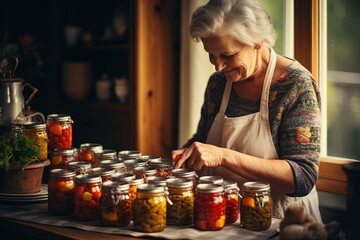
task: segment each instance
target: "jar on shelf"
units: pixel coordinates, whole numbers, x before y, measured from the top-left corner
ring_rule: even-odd
[[[209,231],[213,231],[220,230],[225,226],[226,216],[226,203],[224,195],[224,186],[211,183],[198,183],[196,190],[196,197],[194,205],[194,227],[199,230]]]
[[[151,176],[155,176],[157,175],[157,171],[156,169],[145,166],[143,167],[135,167],[133,170],[133,174],[134,174],[136,178],[142,178],[146,181],[145,182],[147,181],[147,177]]]
[[[48,191],[48,210],[49,214],[56,215],[69,215],[73,214],[74,195],[75,187],[75,172],[64,169],[54,169],[49,172]]]
[[[100,162],[97,161],[94,156],[95,156],[95,154],[99,153],[103,150],[103,146],[101,144],[95,143],[84,143],[80,145],[79,150],[79,157],[78,157],[80,161],[84,161],[92,163],[91,164],[92,168],[95,168],[100,166]]]
[[[70,116],[66,114],[51,114],[47,116],[46,124],[47,126],[47,133],[49,141],[48,144],[48,150],[51,152],[53,149],[58,148],[68,148],[72,147],[73,128],[72,124],[73,122]]]
[[[170,201],[171,199],[172,204],[167,203],[167,224],[170,225],[184,226],[186,225],[193,224],[194,208],[194,200],[193,187],[193,183],[191,179],[177,178],[170,178],[166,180],[166,185],[168,189],[169,195]]]
[[[95,220],[99,220],[99,203],[102,192],[102,186],[101,177],[97,176],[81,175],[77,175],[75,178],[75,185],[74,208],[74,218],[81,221]]]
[[[162,186],[151,184],[142,184],[138,186],[136,199],[135,199],[133,208],[134,212],[134,219],[133,223],[135,230],[150,233],[155,232],[159,232],[164,230],[166,226],[166,206],[167,202],[165,194],[165,188]]]
[[[124,162],[122,162],[115,160],[104,160],[100,162],[100,167],[104,168],[111,169],[115,170],[115,173],[126,173],[126,168],[124,164]]]
[[[272,199],[270,193],[270,184],[263,182],[247,182],[243,184],[240,214],[241,218],[241,226],[247,229],[257,231],[267,230],[271,226],[272,214]]]
[[[224,180],[222,184],[223,184],[225,193],[226,205],[226,223],[228,224],[233,223],[237,221],[239,217],[239,189],[237,185],[237,182],[232,180]]]
[[[91,171],[90,175],[93,176],[100,176],[102,180],[102,183],[104,183],[112,180],[112,176],[115,172],[115,170],[113,169],[101,167],[97,167],[99,168],[92,168]]]
[[[35,144],[39,147],[39,155],[36,157],[40,160],[46,160],[48,157],[48,141],[47,128],[46,123],[45,123],[28,122],[23,124],[24,132],[33,142]]]
[[[129,183],[125,182],[115,181],[109,181],[102,184],[102,194],[100,198],[100,212],[99,221],[103,226],[122,227],[129,225],[131,218],[131,200],[129,190]]]
[[[223,184],[223,178],[220,176],[200,176],[198,182],[201,183],[210,183],[219,184],[219,185]]]
[[[74,162],[77,161],[78,151],[78,149],[73,147],[69,147],[71,148],[57,148],[52,151],[49,155],[50,155],[50,159],[51,163],[50,165],[50,169],[60,168],[63,169],[67,169],[70,162]]]
[[[73,171],[77,174],[75,175],[86,175],[91,173],[91,164],[89,162],[79,161],[75,161],[73,162],[69,162],[68,165],[67,169]]]

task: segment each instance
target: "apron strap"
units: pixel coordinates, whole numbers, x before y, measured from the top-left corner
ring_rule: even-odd
[[[221,115],[225,116],[225,112],[227,107],[231,92],[232,84],[232,82],[228,81],[227,80],[226,84],[223,94],[221,105],[219,110],[218,114],[223,114]]]

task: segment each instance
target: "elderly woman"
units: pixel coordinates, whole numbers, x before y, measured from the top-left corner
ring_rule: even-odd
[[[196,41],[202,43],[211,63],[215,66],[216,72],[210,77],[206,90],[197,131],[182,149],[174,150],[171,155],[176,162],[175,169],[184,166],[198,171],[200,175],[216,175],[237,181],[240,188],[245,181],[264,181],[270,183],[273,202],[273,215],[283,217],[286,208],[291,205],[302,205],[318,222],[322,222],[319,210],[317,192],[315,186],[318,177],[320,142],[320,99],[318,87],[311,73],[295,60],[276,54],[272,48],[276,39],[276,34],[268,15],[257,0],[211,0],[205,5],[200,7],[193,13],[190,29],[190,35]]]

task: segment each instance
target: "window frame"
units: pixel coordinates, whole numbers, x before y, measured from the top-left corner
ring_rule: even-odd
[[[311,71],[315,78],[321,86],[322,82],[319,73],[320,72],[319,65],[320,47],[319,43],[320,37],[320,28],[319,23],[320,17],[320,7],[319,0],[294,0],[294,27],[295,31],[294,35],[295,47],[294,54],[295,52],[295,58]],[[343,169],[343,165],[357,160],[328,156],[327,156],[325,150],[325,156],[320,156],[320,163],[318,180],[316,185],[318,190],[321,191],[339,194],[346,195],[347,191],[347,176]],[[324,88],[327,84],[323,84]],[[323,108],[323,112],[327,110]]]

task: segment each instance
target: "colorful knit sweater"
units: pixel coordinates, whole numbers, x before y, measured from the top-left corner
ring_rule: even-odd
[[[320,97],[318,88],[316,83],[309,71],[302,66],[299,62],[295,61],[290,65],[279,79],[271,85],[269,99],[269,118],[272,137],[278,155],[280,159],[287,160],[292,167],[296,183],[296,191],[289,196],[297,197],[307,195],[312,189],[317,181],[319,164],[320,142]],[[188,146],[195,141],[206,142],[207,136],[215,117],[219,110],[226,82],[225,76],[221,73],[217,72],[210,77],[205,93],[205,99],[201,111],[201,118],[198,125],[197,131],[194,135],[184,146]],[[236,95],[234,91],[232,90],[225,114],[229,117],[237,117],[259,112],[260,106],[260,99],[255,101],[246,100]]]

